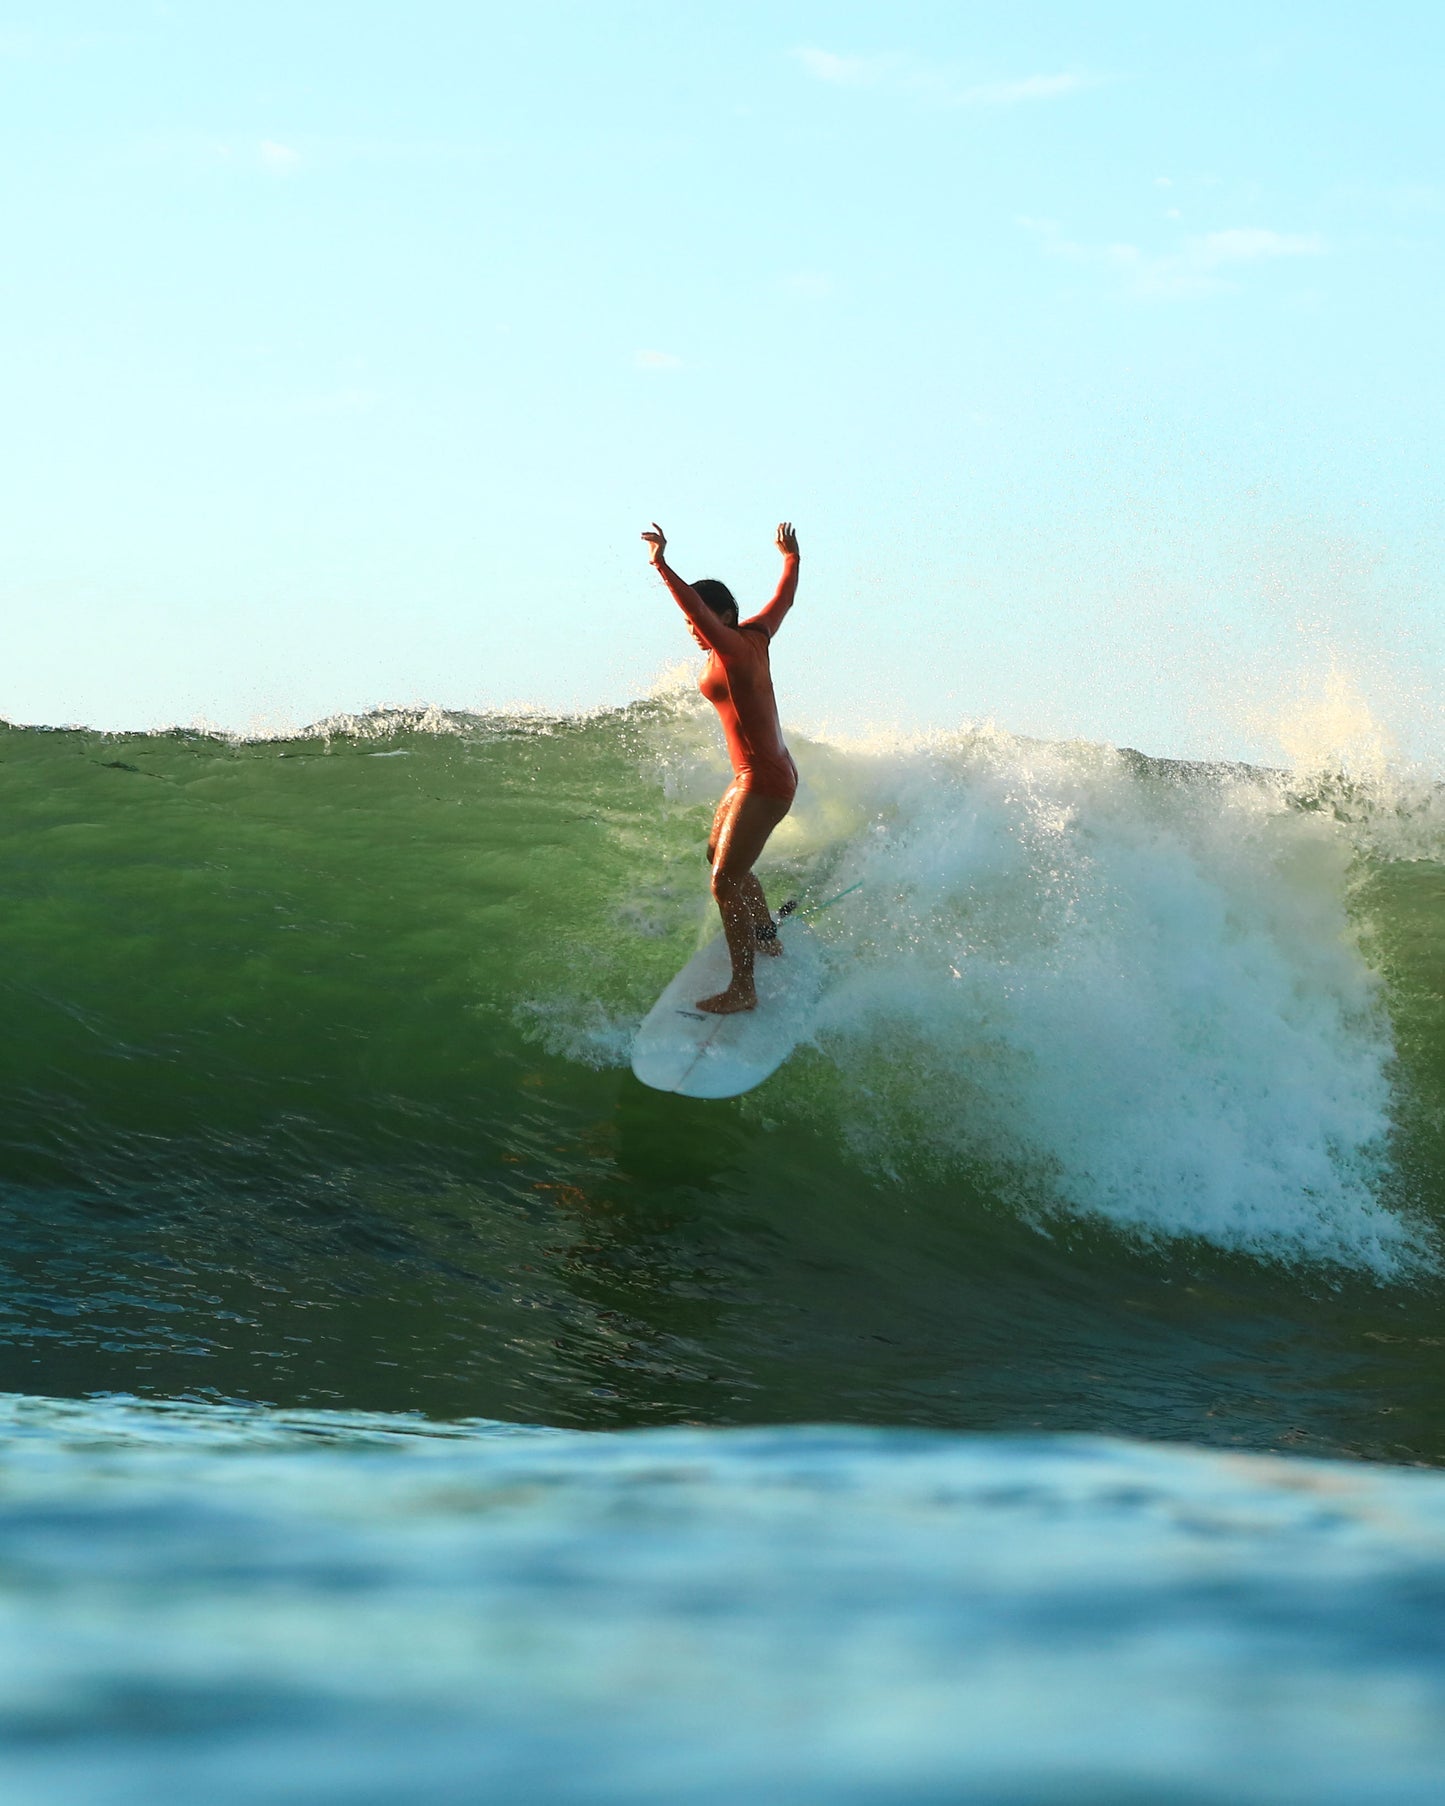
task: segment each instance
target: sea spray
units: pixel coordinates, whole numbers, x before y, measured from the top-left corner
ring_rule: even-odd
[[[1430,1258],[1428,1234],[1388,1202],[1393,1050],[1389,1017],[1348,907],[1357,843],[1334,811],[1305,808],[1280,774],[1163,762],[1090,744],[1047,745],[991,730],[850,744],[798,741],[804,784],[761,867],[774,893],[862,884],[818,929],[831,947],[833,977],[813,1036],[818,1059],[799,1059],[768,1089],[767,1112],[794,1109],[828,1124],[867,1166],[892,1177],[987,1169],[1004,1196],[1042,1222],[1057,1211],[1092,1214],[1143,1238],[1194,1237],[1257,1257],[1354,1265],[1388,1277]],[[640,763],[674,805],[710,802],[726,777],[699,712],[679,701],[653,719]],[[636,1017],[571,992],[524,1006],[554,1050],[597,1063],[624,1060]],[[696,934],[714,931],[701,871],[694,883]]]
[[[1350,846],[1327,825],[1288,807],[1274,785],[1229,772],[1161,773],[1109,749],[1040,746],[989,733],[902,751],[859,753],[857,783],[873,808],[839,869],[866,881],[843,923],[831,923],[836,969],[817,1037],[837,1075],[833,1107],[862,1157],[895,1165],[985,1162],[1011,1174],[1037,1206],[1089,1211],[1145,1236],[1189,1235],[1260,1256],[1360,1263],[1386,1274],[1419,1257],[1420,1239],[1379,1199],[1390,1118],[1390,1024],[1345,912]]]

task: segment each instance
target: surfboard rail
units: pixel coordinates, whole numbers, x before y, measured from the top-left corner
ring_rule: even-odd
[[[732,968],[724,937],[720,933],[695,954],[667,986],[640,1027],[632,1051],[632,1070],[639,1080],[653,1089],[700,1099],[721,1099],[749,1092],[775,1072],[810,1029],[822,987],[824,952],[798,912],[781,917],[777,933],[785,951],[779,958],[760,956],[754,965],[759,1005],[752,1011],[720,1016],[696,1009],[696,1000],[726,988]]]

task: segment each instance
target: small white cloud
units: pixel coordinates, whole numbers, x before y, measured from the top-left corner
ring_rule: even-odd
[[[275,174],[291,174],[301,163],[301,156],[294,148],[274,140],[261,140],[257,153],[262,167]]]
[[[844,56],[816,48],[800,48],[794,54],[806,70],[818,80],[839,85],[854,86],[871,86],[898,74],[906,65],[907,60],[895,55],[864,56]]]
[[[375,409],[379,398],[375,390],[357,387],[344,387],[297,398],[293,404],[295,412],[313,416],[348,416],[369,413]]]
[[[1411,182],[1388,187],[1379,187],[1356,183],[1345,184],[1335,191],[1338,198],[1354,205],[1362,205],[1397,216],[1407,217],[1437,213],[1445,206],[1445,188],[1423,182]]]
[[[1045,74],[986,82],[968,82],[953,67],[931,64],[905,53],[885,53],[868,56],[842,55],[815,47],[803,47],[792,53],[805,70],[819,81],[838,86],[875,89],[927,99],[949,107],[1005,107],[1027,102],[1053,99],[1098,85],[1103,78],[1072,72]]]
[[[27,30],[7,30],[0,33],[0,58],[34,58],[63,57],[110,47],[117,41],[112,34],[101,32],[76,33]]]
[[[1058,98],[1098,84],[1099,79],[1073,73],[1062,73],[1053,75],[1036,75],[1017,80],[978,84],[961,90],[956,97],[958,105],[1007,106],[1029,101]]]
[[[1319,234],[1283,234],[1267,229],[1241,228],[1215,232],[1188,241],[1189,252],[1203,267],[1215,267],[1220,264],[1281,257],[1322,254],[1325,243]]]
[[[674,371],[683,367],[683,360],[677,355],[662,350],[637,350],[634,356],[634,365],[639,369],[651,371]]]
[[[249,391],[236,398],[229,410],[243,418],[275,422],[291,422],[302,420],[348,419],[373,413],[383,399],[376,390],[359,386],[339,386],[329,389],[291,391],[276,389]]]
[[[1319,234],[1285,234],[1262,228],[1235,228],[1185,238],[1175,251],[1153,252],[1127,242],[1088,246],[1065,238],[1056,221],[1021,217],[1017,224],[1037,237],[1045,253],[1077,261],[1110,265],[1123,276],[1125,292],[1138,299],[1165,300],[1193,299],[1234,291],[1240,285],[1219,272],[1231,267],[1280,258],[1322,255],[1327,247]]]
[[[823,299],[832,295],[834,288],[833,280],[825,274],[817,272],[795,272],[783,278],[781,285],[786,293],[802,299]]]
[[[1159,188],[1167,189],[1173,186],[1173,179],[1166,176],[1159,176],[1154,179],[1154,185]]]

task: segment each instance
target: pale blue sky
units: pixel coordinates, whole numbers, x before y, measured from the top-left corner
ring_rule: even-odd
[[[786,718],[805,725],[947,728],[966,718],[1182,752],[1277,753],[1273,719],[1320,689],[1330,663],[1411,751],[1439,730],[1442,361],[1445,15],[1437,6],[1060,4],[592,5],[359,0],[50,0],[0,6],[0,311],[5,638],[0,711],[18,720],[145,726],[200,717],[237,729],[389,703],[588,705],[629,699],[690,652],[678,618],[643,565],[636,533],[656,515],[685,575],[718,575],[760,601],[773,583],[775,520],[795,519],[805,550],[803,599],[775,658]]]

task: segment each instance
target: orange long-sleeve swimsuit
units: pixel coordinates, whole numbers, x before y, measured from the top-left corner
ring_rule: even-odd
[[[747,624],[736,635],[745,645],[726,656],[715,647],[699,681],[699,691],[718,711],[737,785],[760,795],[791,801],[798,785],[798,771],[782,737],[770,670],[767,629]]]
[[[798,770],[783,740],[770,670],[769,643],[792,604],[798,580],[798,561],[789,557],[776,594],[760,613],[732,628],[709,609],[695,590],[659,559],[656,567],[675,599],[710,649],[710,657],[699,682],[699,691],[716,708],[721,721],[736,785],[758,794],[791,802],[798,784]]]

